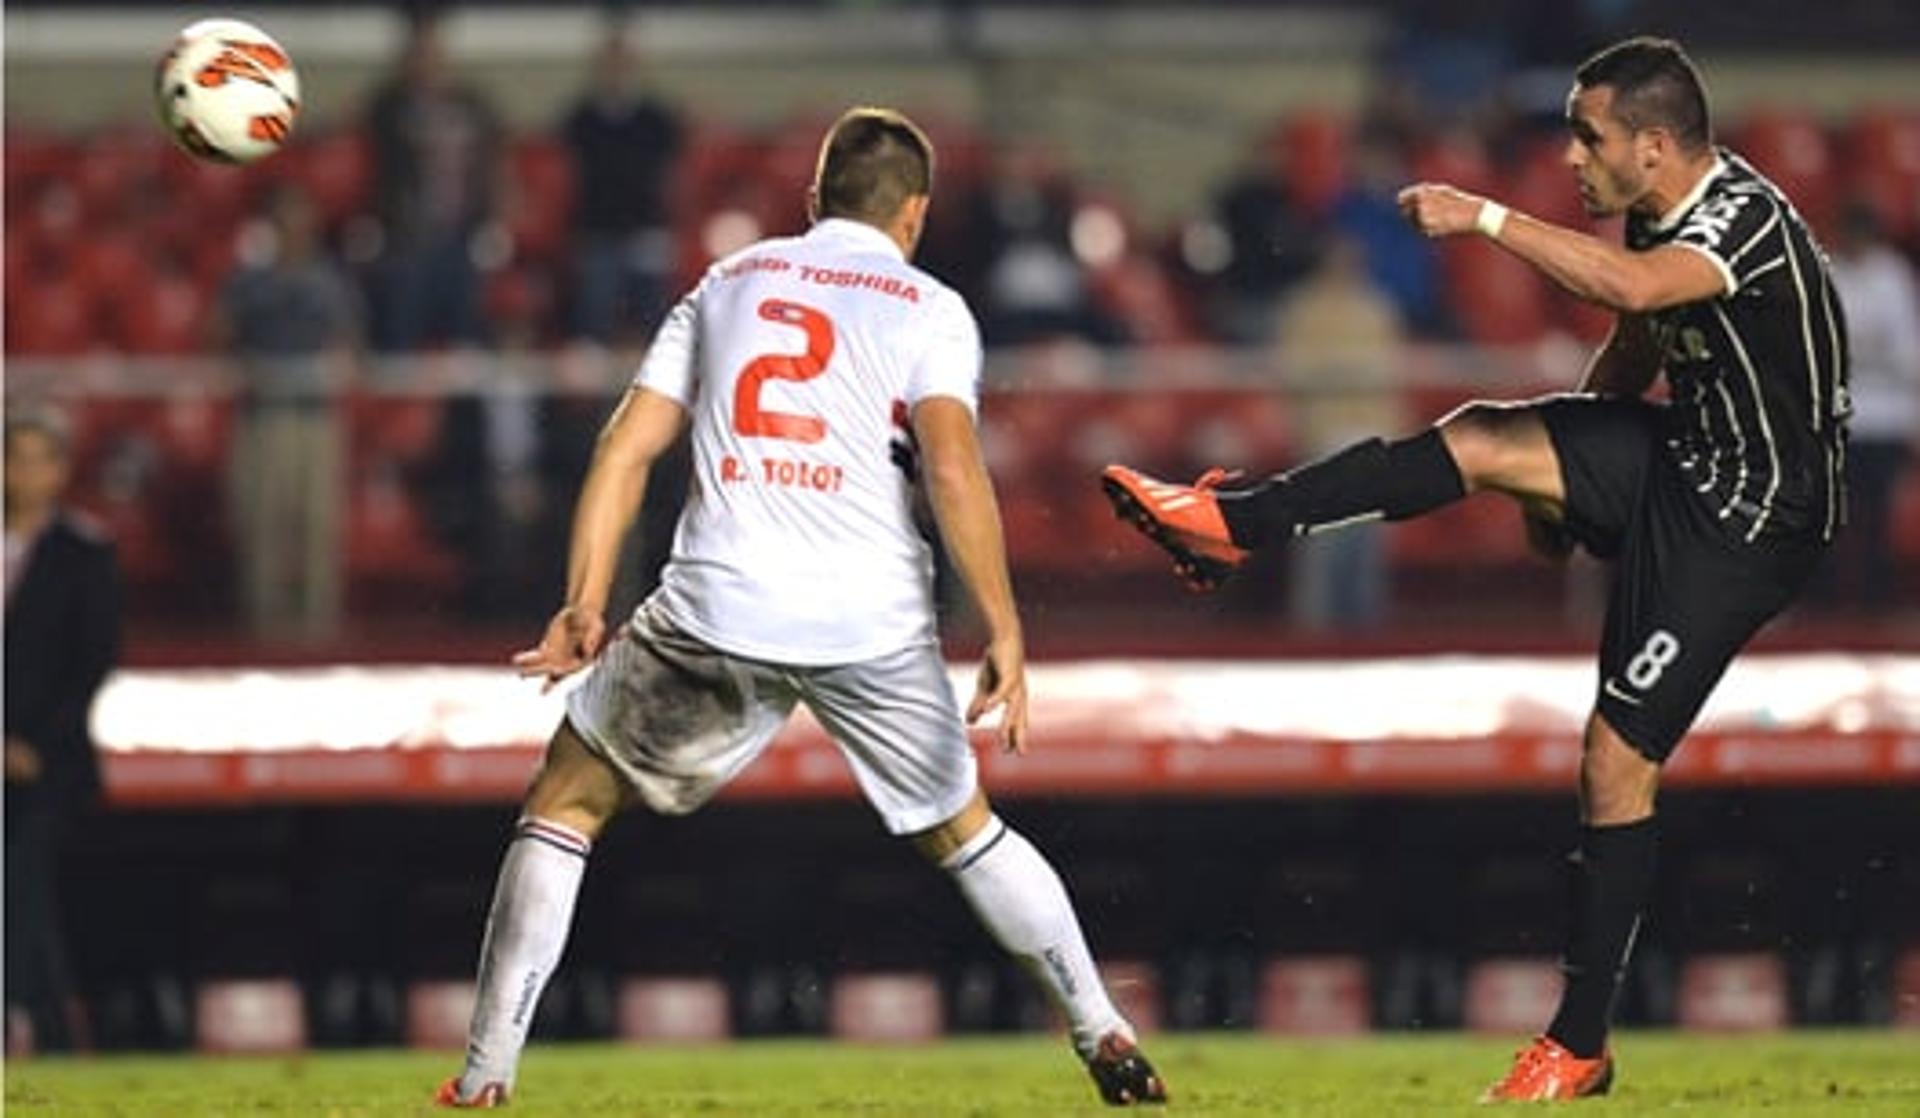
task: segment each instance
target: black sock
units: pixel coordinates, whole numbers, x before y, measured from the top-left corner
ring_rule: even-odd
[[[1366,519],[1405,520],[1464,497],[1465,485],[1437,427],[1417,435],[1391,444],[1375,438],[1356,443],[1332,455],[1250,487],[1220,491],[1220,505],[1234,543],[1250,550],[1323,528]]]
[[[1566,979],[1561,1004],[1546,1034],[1581,1058],[1593,1058],[1603,1050],[1616,994],[1654,884],[1657,836],[1654,816],[1626,825],[1583,827],[1580,848],[1570,858],[1572,907],[1568,943],[1562,967]]]

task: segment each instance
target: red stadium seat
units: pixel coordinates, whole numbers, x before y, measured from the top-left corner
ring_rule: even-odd
[[[1784,108],[1763,108],[1750,113],[1740,129],[1737,150],[1789,195],[1790,199],[1817,231],[1827,228],[1837,211],[1841,196],[1831,148],[1820,122],[1808,113]]]
[[[1145,346],[1193,345],[1201,340],[1191,321],[1181,312],[1186,300],[1154,258],[1137,252],[1130,253],[1111,265],[1091,272],[1088,278],[1091,295],[1101,310],[1121,323],[1136,343]]]
[[[98,133],[79,149],[65,173],[75,189],[89,224],[98,228],[126,214],[138,203],[151,200],[162,177],[165,162],[173,154],[167,141],[155,129],[143,127],[128,129],[117,128]]]
[[[1471,192],[1491,195],[1500,193],[1500,181],[1482,141],[1470,131],[1458,129],[1444,134],[1415,151],[1408,162],[1409,178],[1413,181],[1429,181],[1447,183]]]
[[[115,231],[90,236],[75,247],[73,253],[75,279],[84,286],[92,298],[112,304],[137,298],[152,285],[153,261],[146,247],[131,232]]]
[[[309,195],[325,226],[334,229],[351,217],[371,210],[374,170],[369,141],[359,129],[342,129],[301,140],[288,153],[287,172]]]
[[[1557,138],[1542,138],[1527,145],[1509,175],[1500,196],[1512,207],[1549,222],[1584,230],[1589,222],[1579,196],[1575,174],[1565,161],[1566,146],[1564,140]]]
[[[526,137],[515,142],[511,155],[515,186],[509,205],[508,228],[513,238],[515,254],[518,258],[548,260],[557,257],[567,246],[575,189],[572,155],[562,143],[542,137]]]
[[[1913,248],[1920,244],[1920,112],[1893,108],[1880,108],[1863,111],[1854,118],[1847,135],[1846,148],[1851,174],[1847,192],[1871,205],[1889,235]]]
[[[180,355],[202,351],[206,341],[208,302],[204,289],[188,277],[168,271],[156,277],[146,285],[140,298],[121,301],[117,308],[118,328],[116,336],[122,348],[135,353],[155,355]]]
[[[401,593],[416,601],[437,597],[450,589],[458,579],[458,565],[434,540],[412,494],[403,489],[393,469],[378,470],[354,485],[349,498],[346,537],[346,569],[351,592]]]
[[[1520,259],[1484,241],[1453,239],[1439,245],[1442,268],[1454,313],[1468,339],[1479,344],[1500,346],[1529,344],[1541,338],[1548,330],[1548,281]]]
[[[78,279],[68,274],[40,277],[24,288],[10,287],[5,304],[6,349],[10,353],[41,356],[72,356],[101,347],[106,339],[96,327],[92,294]]]

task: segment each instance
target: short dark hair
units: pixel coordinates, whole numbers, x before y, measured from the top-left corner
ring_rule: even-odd
[[[4,444],[10,447],[17,434],[38,433],[52,443],[60,457],[66,458],[71,444],[71,430],[65,419],[58,411],[46,406],[29,405],[8,408],[4,420]]]
[[[820,151],[815,180],[819,215],[879,223],[892,219],[910,196],[930,194],[933,170],[933,147],[925,133],[902,113],[888,108],[857,107],[843,114],[826,135]]]
[[[1614,91],[1611,113],[1633,130],[1659,126],[1672,133],[1683,150],[1696,153],[1707,149],[1714,139],[1703,83],[1691,59],[1675,40],[1641,35],[1609,46],[1583,62],[1575,73],[1580,87],[1611,86]]]

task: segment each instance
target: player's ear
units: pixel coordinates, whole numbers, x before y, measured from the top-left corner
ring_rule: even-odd
[[[810,224],[820,221],[819,200],[819,190],[817,184],[809,184],[806,193],[806,210],[808,218]]]

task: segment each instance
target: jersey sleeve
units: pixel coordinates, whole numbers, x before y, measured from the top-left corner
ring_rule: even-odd
[[[910,407],[929,397],[944,396],[958,399],[976,414],[983,355],[979,331],[971,311],[957,294],[943,292],[943,297],[935,305],[926,328],[926,343],[909,377],[906,389],[906,402]]]
[[[703,295],[709,284],[712,273],[707,276],[677,302],[659,327],[633,380],[633,386],[653,390],[686,406],[692,406],[696,395],[696,364],[699,315]]]
[[[1726,296],[1734,294],[1758,273],[1780,259],[1786,251],[1786,240],[1781,234],[1782,214],[1777,203],[1761,193],[1731,193],[1708,197],[1688,217],[1670,243],[1701,253],[1721,272]]]

